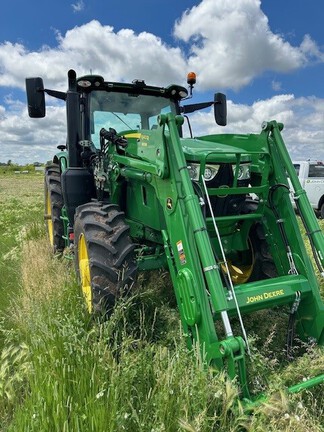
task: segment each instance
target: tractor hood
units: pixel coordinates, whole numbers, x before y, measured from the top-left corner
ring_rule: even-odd
[[[230,134],[223,134],[203,136],[195,138],[182,138],[181,143],[185,154],[186,160],[198,162],[204,159],[208,162],[235,162],[239,154],[241,162],[252,160],[251,159],[251,155],[263,153],[268,153],[268,146],[266,136],[262,134],[250,134],[246,135]]]

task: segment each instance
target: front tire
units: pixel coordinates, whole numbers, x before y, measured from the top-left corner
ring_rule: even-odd
[[[267,244],[263,228],[260,223],[255,223],[250,230],[248,240],[248,250],[235,253],[237,254],[230,259],[228,259],[228,266],[231,279],[234,285],[276,277],[277,273],[273,258],[270,253],[268,244]],[[222,265],[223,270],[226,272],[226,267]]]
[[[94,201],[80,206],[76,210],[74,227],[75,247],[75,261],[76,267],[87,308],[90,313],[97,312],[104,314],[111,311],[117,298],[123,295],[129,291],[135,278],[137,268],[134,256],[134,246],[129,236],[129,226],[125,224],[124,215],[117,205]]]
[[[63,199],[61,183],[61,174],[59,165],[55,164],[52,164],[45,167],[44,189],[45,207],[45,215],[46,227],[49,241],[54,253],[63,251],[65,244],[63,237],[64,231],[64,226],[61,217],[61,213],[63,206]]]
[[[276,267],[267,242],[263,227],[260,222],[255,222],[251,227],[247,238],[248,250],[236,254],[231,261],[229,259],[229,271],[233,284],[241,284],[276,277],[277,273]],[[257,202],[251,199],[247,199],[242,210],[242,214],[249,214],[255,212],[258,206]]]

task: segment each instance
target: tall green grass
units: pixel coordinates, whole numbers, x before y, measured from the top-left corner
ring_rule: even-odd
[[[10,432],[41,431],[152,432],[187,431],[191,432],[230,431],[324,431],[324,403],[322,386],[289,397],[282,391],[283,387],[323,371],[324,352],[317,347],[307,347],[305,354],[293,363],[277,363],[273,350],[277,347],[276,336],[280,329],[273,326],[270,315],[257,315],[250,324],[256,334],[265,334],[261,341],[251,336],[252,358],[249,362],[249,378],[255,389],[269,395],[269,400],[249,413],[244,412],[238,397],[238,389],[234,383],[227,381],[226,374],[204,369],[198,350],[188,351],[184,343],[170,283],[167,275],[153,273],[141,278],[135,286],[131,297],[119,302],[110,320],[105,322],[92,320],[85,309],[75,278],[72,263],[51,255],[40,219],[42,213],[41,182],[35,177],[36,190],[23,208],[18,206],[12,210],[11,222],[24,236],[12,242],[7,251],[16,248],[17,254],[13,253],[15,264],[8,270],[17,283],[10,285],[9,278],[1,282],[1,288],[9,290],[10,305],[3,309],[1,329],[2,341],[0,361],[0,430]],[[10,182],[6,196],[9,202],[17,189]],[[25,211],[34,217],[23,216]],[[14,217],[15,211],[23,213]]]
[[[0,176],[0,285],[2,288],[0,311],[6,308],[13,293],[15,293],[19,282],[19,271],[16,270],[19,263],[22,243],[26,237],[27,230],[33,229],[32,227],[42,226],[42,205],[43,194],[42,189],[43,179],[42,175],[35,175],[17,176],[8,174]]]
[[[68,263],[60,261],[50,256],[45,240],[26,242],[23,253],[34,266],[22,265],[24,290],[16,303],[12,317],[15,331],[7,332],[7,356],[16,358],[10,368],[6,367],[4,378],[12,377],[6,393],[2,395],[5,402],[3,409],[11,412],[12,418],[7,430],[18,431],[110,431],[179,430],[180,426],[208,431],[216,422],[223,426],[239,424],[240,415],[235,416],[228,409],[233,406],[238,391],[228,383],[223,374],[216,377],[204,371],[201,364],[200,356],[188,353],[182,340],[178,321],[171,310],[167,312],[163,306],[158,310],[153,304],[152,297],[163,299],[164,295],[159,296],[149,283],[132,297],[119,303],[111,319],[107,322],[92,322],[85,310]],[[164,331],[160,326],[160,319],[164,325]]]

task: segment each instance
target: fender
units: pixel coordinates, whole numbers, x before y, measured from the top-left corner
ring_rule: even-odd
[[[69,164],[68,152],[64,150],[67,147],[59,145],[58,147],[60,151],[61,152],[56,153],[53,158],[53,163],[59,164],[60,168],[62,174],[68,168]]]

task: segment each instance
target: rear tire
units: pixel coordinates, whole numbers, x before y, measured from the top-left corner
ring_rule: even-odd
[[[63,238],[64,230],[64,226],[61,217],[61,213],[63,206],[63,200],[61,184],[61,174],[59,165],[55,164],[52,164],[45,167],[44,189],[45,201],[45,219],[47,232],[52,249],[54,253],[58,252],[62,252],[65,246],[65,242]]]
[[[136,274],[137,268],[134,256],[134,246],[129,236],[129,226],[125,224],[124,214],[117,205],[94,201],[80,206],[76,210],[74,227],[75,247],[75,260],[76,268],[87,307],[89,313],[96,312],[103,314],[111,311],[117,298],[125,294],[130,290]]]

